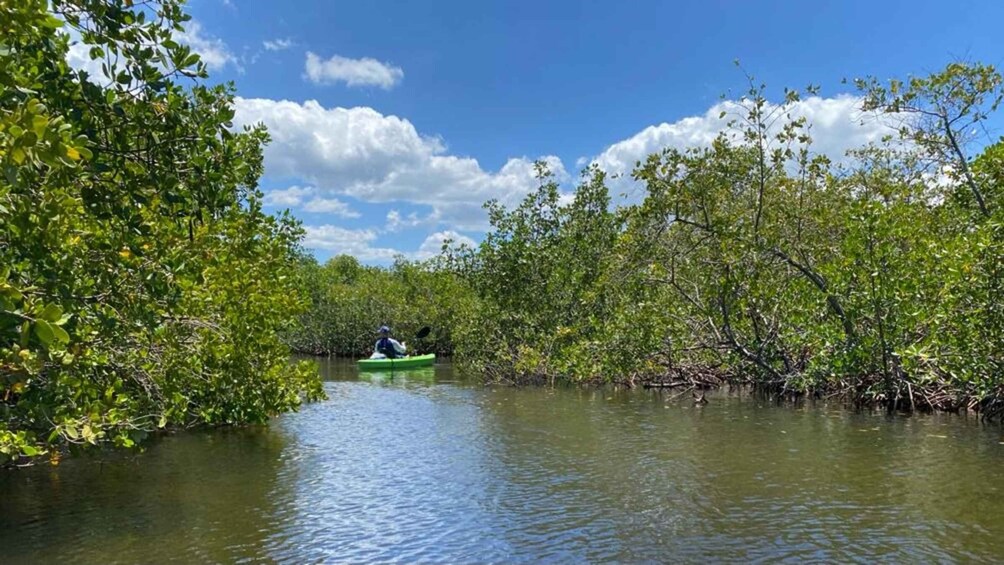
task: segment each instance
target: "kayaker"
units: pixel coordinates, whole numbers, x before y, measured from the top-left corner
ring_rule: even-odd
[[[380,337],[375,344],[374,351],[370,358],[373,359],[397,358],[406,356],[406,345],[401,343],[390,337],[391,329],[386,325],[380,327],[379,332]]]

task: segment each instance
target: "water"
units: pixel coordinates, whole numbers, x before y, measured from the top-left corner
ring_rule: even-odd
[[[718,393],[704,407],[659,392],[563,389],[488,389],[457,380],[449,366],[395,375],[357,376],[350,364],[323,365],[330,399],[277,419],[270,427],[177,434],[156,442],[144,453],[71,459],[59,465],[0,472],[0,561],[5,563],[258,562],[457,562],[848,561],[996,561],[1004,558],[1004,447],[1001,428],[950,415],[899,417],[849,411],[838,406],[781,407],[761,399]]]

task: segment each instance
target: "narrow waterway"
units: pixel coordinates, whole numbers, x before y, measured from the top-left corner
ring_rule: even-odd
[[[659,392],[565,389],[489,389],[456,378],[449,365],[393,375],[359,375],[350,363],[324,363],[328,399],[279,418],[270,427],[177,434],[158,441],[142,453],[70,459],[59,465],[0,472],[0,563],[324,562],[520,562],[767,560],[888,561],[1000,560],[1004,554],[1004,439],[1001,428],[951,414],[909,417],[853,412],[837,405],[779,406],[767,400],[719,392],[703,407]]]

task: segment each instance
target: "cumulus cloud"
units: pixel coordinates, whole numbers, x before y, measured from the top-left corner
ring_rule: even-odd
[[[419,249],[413,256],[417,259],[427,259],[439,255],[443,248],[444,244],[451,248],[457,248],[464,245],[473,247],[477,244],[473,239],[451,230],[437,232],[430,235],[424,240]]]
[[[306,56],[305,75],[312,83],[322,85],[332,84],[341,82],[351,87],[360,86],[376,86],[386,90],[392,88],[403,79],[404,73],[401,68],[367,57],[355,59],[334,55],[326,60],[309,51]]]
[[[198,54],[209,70],[215,71],[231,65],[240,72],[244,71],[238,59],[221,39],[206,34],[199,22],[193,20],[188,22],[187,27],[184,32],[175,32],[174,37],[177,42],[185,44],[191,47],[192,51]],[[68,52],[66,58],[67,62],[72,68],[86,71],[94,84],[107,85],[112,82],[104,75],[102,68],[103,59],[91,59],[90,55],[91,45],[82,42],[80,34],[75,29],[67,27],[65,32],[70,40]]]
[[[305,234],[303,244],[306,249],[327,251],[333,255],[345,254],[354,256],[363,261],[375,261],[384,262],[392,260],[397,256],[405,254],[391,248],[375,247],[371,245],[378,236],[377,231],[370,229],[360,229],[354,230],[326,224],[317,226],[304,226]]]
[[[447,230],[434,233],[425,238],[417,250],[408,252],[386,247],[373,246],[374,241],[378,238],[378,231],[371,229],[348,229],[332,225],[304,226],[305,233],[304,248],[323,251],[336,255],[344,254],[354,256],[360,260],[384,263],[389,262],[399,257],[414,260],[424,260],[440,255],[444,244],[456,249],[462,245],[473,246],[477,244],[474,240],[455,231]]]
[[[280,39],[266,40],[262,42],[264,48],[269,51],[281,51],[289,48],[293,45],[293,41],[288,38],[278,38]]]
[[[386,90],[390,90],[405,78],[405,71],[400,67],[368,57],[356,59],[334,55],[327,59],[323,59],[312,52],[307,51],[307,58],[304,67],[306,78],[315,84],[331,84],[342,82],[349,86],[378,86]]]
[[[268,203],[306,211],[310,208],[348,217],[353,213],[339,198],[353,198],[366,203],[405,203],[418,210],[404,213],[391,204],[383,225],[366,230],[345,230],[329,226],[309,227],[309,247],[339,253],[351,253],[365,260],[384,261],[399,253],[396,249],[372,247],[379,234],[425,228],[432,233],[419,249],[402,254],[414,258],[432,256],[448,233],[484,231],[488,225],[483,203],[492,198],[512,207],[538,185],[532,159],[516,156],[496,170],[485,170],[475,158],[451,154],[442,139],[419,132],[409,120],[364,107],[346,108],[324,106],[315,101],[300,102],[237,98],[235,126],[261,122],[267,125],[273,140],[265,149],[266,172],[270,177],[294,179],[309,186],[295,186],[266,194]],[[702,114],[652,126],[606,147],[601,153],[580,163],[596,163],[608,172],[623,176],[611,181],[613,189],[630,192],[638,185],[629,179],[636,162],[667,147],[685,148],[706,145],[728,127],[728,118],[720,119],[721,111],[731,115],[741,110],[741,102],[722,102]],[[863,121],[858,97],[839,96],[832,98],[808,98],[789,108],[793,117],[805,117],[811,124],[813,150],[839,160],[847,150],[878,140],[890,132],[888,125],[873,119]],[[559,158],[543,157],[560,182],[568,187],[572,180]],[[572,195],[563,193],[561,202],[568,203]]]
[[[408,120],[382,114],[370,108],[325,108],[316,101],[298,102],[236,98],[235,125],[265,123],[273,140],[265,149],[266,169],[270,176],[300,179],[325,189],[326,196],[344,195],[366,202],[407,202],[431,207],[430,217],[454,229],[479,230],[486,227],[486,216],[482,208],[484,202],[493,198],[512,205],[537,185],[532,159],[512,158],[497,171],[485,171],[476,159],[446,154],[446,147],[439,138],[421,135]],[[561,181],[570,177],[559,158],[549,156],[543,158]]]
[[[321,196],[321,191],[314,187],[292,186],[284,189],[273,190],[266,192],[263,201],[265,205],[281,208],[300,209],[308,212],[319,213],[326,213],[345,218],[357,218],[361,216],[346,203],[336,198]]]
[[[312,194],[314,189],[311,187],[292,186],[285,189],[272,190],[265,193],[263,201],[265,205],[277,207],[287,207],[292,208],[299,207],[307,195]]]
[[[208,69],[214,71],[223,69],[226,65],[231,65],[239,71],[243,72],[243,68],[236,57],[222,40],[211,35],[206,34],[199,22],[192,20],[187,25],[183,32],[176,32],[175,39],[180,42],[188,44],[195,53],[199,54]]]
[[[66,60],[70,67],[79,70],[87,72],[91,82],[98,84],[105,85],[110,82],[104,75],[102,68],[102,59],[91,59],[90,54],[90,46],[81,42],[78,34],[74,33],[70,35],[70,42]]]
[[[268,127],[273,140],[264,150],[268,175],[300,179],[326,189],[315,191],[314,197],[348,196],[366,202],[403,202],[428,207],[429,211],[403,216],[393,210],[387,217],[386,229],[392,231],[427,225],[466,231],[484,230],[487,224],[482,204],[491,198],[512,206],[537,185],[532,159],[521,157],[512,158],[496,171],[486,170],[473,158],[449,154],[442,139],[422,134],[408,120],[367,108],[327,108],[315,101],[299,102],[237,98],[237,125],[264,122]],[[667,147],[685,148],[706,145],[729,126],[720,113],[732,115],[742,110],[739,102],[721,102],[703,114],[651,126],[630,137],[614,143],[590,160],[621,179],[611,181],[615,189],[630,191],[635,185],[629,177],[637,162]],[[876,141],[890,131],[887,125],[874,120],[861,121],[860,99],[849,95],[830,98],[810,97],[791,107],[791,116],[808,118],[814,140],[813,150],[839,160],[848,149]],[[560,159],[550,156],[543,158],[562,183],[571,180]]]
[[[303,209],[308,212],[319,213],[328,213],[339,217],[348,218],[359,218],[360,214],[351,209],[348,204],[335,198],[313,198],[305,203]]]
[[[396,232],[405,229],[410,229],[422,226],[433,226],[438,224],[440,219],[437,213],[433,212],[423,217],[415,212],[411,212],[406,216],[402,216],[398,210],[390,210],[386,216],[386,223],[385,230],[389,232]]]
[[[393,170],[418,166],[445,149],[436,138],[420,136],[410,121],[391,116],[385,116],[370,108],[326,108],[313,100],[302,103],[264,99],[246,99],[238,97],[235,101],[236,110],[235,123],[241,125],[261,122],[268,126],[272,141],[266,148],[266,164],[269,175],[286,175],[330,181],[317,184],[344,186],[347,193],[362,191],[361,187],[382,181]]]
[[[727,130],[729,120],[746,112],[742,102],[724,101],[713,106],[702,115],[684,118],[675,122],[650,126],[630,137],[612,144],[590,161],[613,175],[622,174],[620,182],[614,183],[623,187],[630,185],[629,177],[637,162],[643,161],[651,154],[667,148],[683,149],[708,145],[722,132]],[[840,162],[848,150],[878,141],[891,132],[888,124],[879,120],[862,120],[861,98],[848,95],[842,95],[832,98],[810,97],[795,103],[790,109],[791,118],[805,118],[810,126],[809,132],[813,140],[812,150]],[[771,105],[766,108],[767,114],[778,107]]]

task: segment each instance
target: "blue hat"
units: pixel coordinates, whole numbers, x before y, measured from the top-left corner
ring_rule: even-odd
[[[378,333],[383,334],[388,334],[390,333],[390,329],[388,326],[384,325],[379,328]]]

